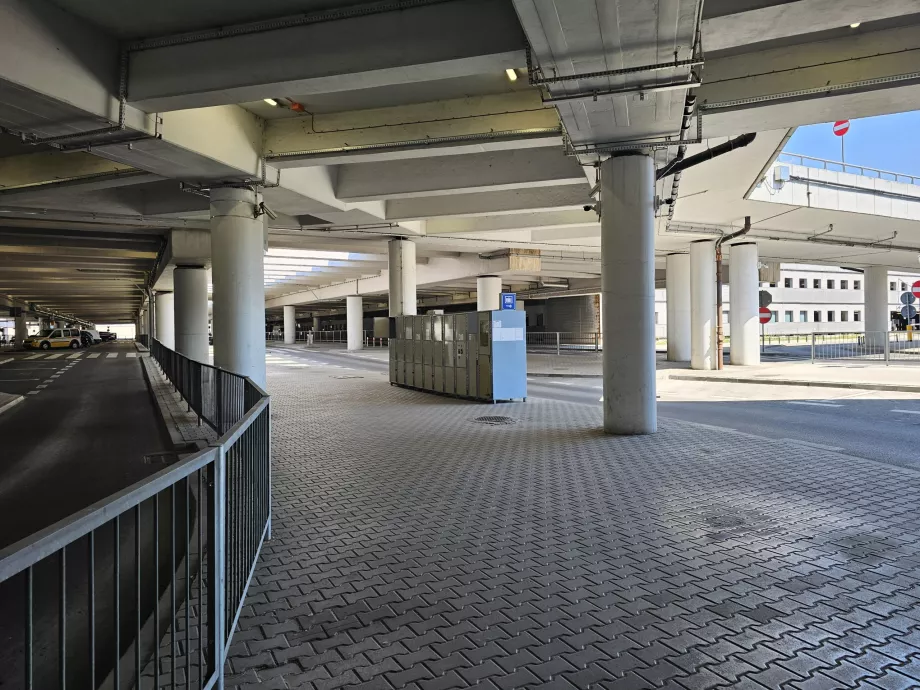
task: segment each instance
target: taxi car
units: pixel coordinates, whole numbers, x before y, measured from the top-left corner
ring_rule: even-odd
[[[23,347],[29,349],[39,349],[46,350],[54,348],[66,348],[77,349],[81,347],[81,338],[79,329],[56,328],[43,330],[37,335],[26,338],[23,342]]]

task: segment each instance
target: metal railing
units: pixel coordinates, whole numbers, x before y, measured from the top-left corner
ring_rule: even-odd
[[[251,380],[185,358],[151,340],[151,355],[197,413],[224,433],[216,443],[0,552],[0,625],[5,643],[0,648],[0,686],[32,688],[223,688],[223,663],[262,544],[271,534],[270,408],[268,395]]]
[[[557,355],[566,354],[579,354],[587,352],[599,352],[602,348],[603,341],[600,332],[526,332],[526,343],[527,351],[537,353],[553,353]]]
[[[149,348],[150,344],[150,339],[148,333],[136,334],[135,340],[140,343],[144,346]]]
[[[852,360],[890,363],[894,361],[901,363],[915,361],[920,363],[920,333],[900,331],[884,332],[870,332],[861,333],[815,333],[810,335],[811,361]]]
[[[323,343],[328,344],[347,344],[347,331],[343,330],[323,331],[299,331],[295,332],[295,341],[310,345]],[[375,337],[373,331],[366,330],[361,332],[365,347],[388,347],[388,337]],[[266,333],[266,342],[283,342],[284,338],[282,334]]]
[[[920,185],[920,177],[916,176],[846,163],[797,154],[783,152],[778,157],[777,161],[790,163],[812,168],[823,169],[835,172],[844,172],[873,178],[906,183],[909,184]]]

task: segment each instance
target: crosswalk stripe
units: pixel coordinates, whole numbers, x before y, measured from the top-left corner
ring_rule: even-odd
[[[0,360],[0,365],[4,364],[8,362],[13,361],[14,358],[8,358],[6,359]]]
[[[68,355],[67,359],[78,359],[82,357],[82,353],[76,353]]]
[[[132,358],[136,358],[137,357],[137,353],[135,352],[128,352],[130,353],[126,353],[126,357]]]
[[[33,354],[23,358],[26,360],[32,360],[44,357],[46,356],[43,354]]]
[[[101,353],[97,353],[91,353],[87,355],[87,358],[93,359],[101,356]]]
[[[118,355],[118,353],[109,353],[105,356],[108,358],[116,358]]]
[[[63,357],[63,353],[56,353],[47,356],[46,359],[50,359],[49,360],[58,358]]]

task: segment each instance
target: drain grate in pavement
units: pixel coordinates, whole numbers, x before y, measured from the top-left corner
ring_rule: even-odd
[[[490,415],[475,418],[472,422],[489,425],[508,425],[516,423],[514,419],[506,416]]]

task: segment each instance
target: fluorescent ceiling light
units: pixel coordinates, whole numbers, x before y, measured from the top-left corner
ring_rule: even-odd
[[[264,102],[270,105],[275,107],[279,106],[279,102],[275,99],[271,98],[266,98],[265,97]]]
[[[854,23],[849,24],[850,28],[855,29],[859,27],[861,23],[859,22],[854,22]]]
[[[307,250],[280,248],[270,248],[267,253],[268,257],[314,258],[338,260],[349,259],[349,252],[316,250]]]
[[[505,72],[509,81],[513,82],[517,80],[518,76],[516,70],[511,68],[507,68]]]

